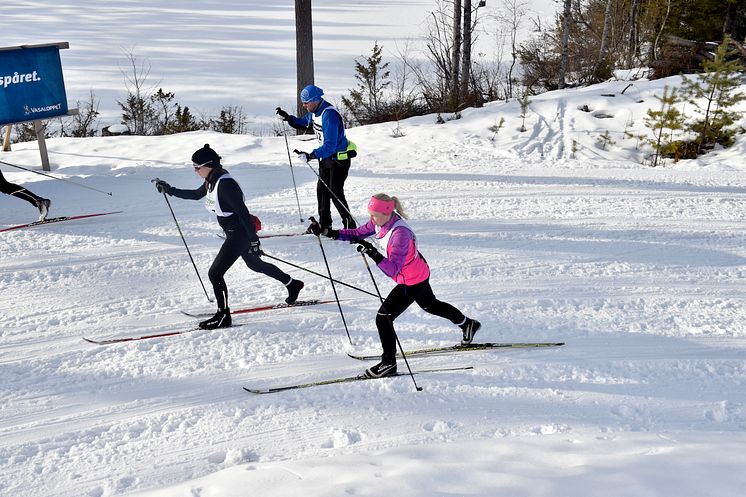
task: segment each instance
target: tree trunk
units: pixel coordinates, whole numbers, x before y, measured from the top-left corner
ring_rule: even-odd
[[[631,0],[630,17],[630,25],[628,47],[627,68],[632,68],[635,57],[638,53],[639,44],[638,41],[638,14],[639,0]]]
[[[611,13],[613,2],[613,0],[607,0],[607,1],[604,19],[604,25],[600,44],[598,60],[597,61],[597,71],[605,64],[607,56],[609,40],[608,41],[611,21]]]
[[[296,43],[297,90],[297,116],[301,116],[306,113],[299,98],[301,90],[306,86],[314,83],[313,37],[312,26],[312,9],[311,0],[295,0]]]
[[[462,48],[463,54],[462,58],[461,79],[461,85],[460,90],[461,98],[461,102],[466,102],[468,98],[469,85],[470,81],[471,55],[472,34],[471,15],[471,0],[464,0],[463,33],[463,44]]]
[[[450,104],[453,109],[458,108],[459,74],[461,43],[461,15],[462,9],[461,0],[454,0],[453,21],[453,42],[451,54],[451,70],[450,93]]]
[[[658,59],[658,49],[660,40],[663,33],[670,14],[671,8],[672,0],[667,0],[667,4],[666,11],[665,15],[661,22],[658,32],[654,41],[651,53],[651,62]]]
[[[572,0],[564,0],[563,18],[562,21],[563,25],[562,44],[561,43],[562,51],[560,62],[558,80],[558,88],[562,89],[567,86],[566,79],[566,75],[569,62],[569,41],[571,17],[571,12]]]

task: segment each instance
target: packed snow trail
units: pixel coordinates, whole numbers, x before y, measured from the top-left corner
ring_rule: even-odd
[[[361,374],[366,365],[347,356],[352,351],[334,305],[248,315],[243,326],[99,348],[80,340],[108,330],[120,334],[194,324],[178,310],[208,308],[171,217],[149,181],[156,176],[180,186],[196,185],[194,173],[178,158],[206,142],[219,148],[226,166],[247,192],[246,203],[272,234],[301,231],[281,137],[261,138],[201,132],[161,137],[124,137],[48,140],[57,172],[114,192],[111,198],[92,198],[71,187],[17,173],[11,178],[53,199],[53,216],[122,210],[122,214],[3,233],[0,237],[0,376],[0,493],[20,497],[146,495],[178,484],[185,495],[210,495],[199,488],[252,484],[265,496],[293,484],[275,471],[282,466],[308,477],[305,496],[328,495],[330,487],[363,495],[377,488],[371,466],[395,481],[391,460],[422,485],[410,486],[412,497],[430,497],[433,484],[493,496],[485,482],[497,480],[514,495],[536,495],[536,484],[550,494],[598,495],[598,488],[614,489],[610,495],[665,494],[673,487],[683,496],[730,495],[743,485],[743,433],[746,428],[746,307],[746,172],[742,167],[743,144],[688,163],[653,169],[638,164],[631,149],[614,149],[615,160],[598,160],[593,135],[584,140],[577,160],[518,153],[523,136],[515,130],[516,116],[492,142],[489,127],[505,105],[465,111],[461,120],[435,126],[432,115],[406,121],[407,135],[392,141],[384,124],[355,129],[352,136],[362,152],[346,185],[348,201],[362,219],[369,196],[381,190],[401,198],[431,268],[434,293],[484,323],[476,340],[495,342],[566,342],[559,348],[411,357],[413,369],[474,366],[474,370],[423,375],[419,394],[407,378],[322,386],[267,396],[249,396],[244,385],[285,385]],[[172,203],[200,271],[205,273],[221,243],[215,222],[197,201]],[[452,345],[460,340],[460,329],[412,307],[395,322],[404,350]],[[342,304],[356,351],[380,350],[374,323],[378,299],[341,287]],[[226,274],[232,303],[282,302],[286,288],[252,273],[238,263]],[[325,272],[316,239],[300,236],[262,239],[266,252],[319,273]],[[353,246],[330,242],[324,246],[336,279],[373,292],[371,280]],[[283,268],[307,284],[299,297],[333,299],[327,280],[293,268]],[[4,227],[34,219],[27,205],[2,195],[0,205]],[[304,213],[315,211],[315,176],[299,167],[295,174]],[[585,94],[567,92],[566,121],[577,126]],[[17,162],[33,164],[35,144],[19,144],[13,152]],[[687,465],[681,488],[673,486],[671,461]],[[358,480],[339,482],[344,468],[360,463]],[[500,466],[487,468],[472,455],[484,452]],[[453,460],[470,461],[478,480],[466,480],[468,466]],[[382,293],[391,289],[391,281],[376,273]],[[524,470],[543,470],[540,482]],[[558,107],[537,102],[533,109]],[[617,485],[622,473],[630,486]]]

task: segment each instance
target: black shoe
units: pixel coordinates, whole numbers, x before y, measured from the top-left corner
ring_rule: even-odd
[[[51,202],[49,199],[44,199],[42,198],[37,201],[37,206],[40,212],[39,221],[44,221],[47,217]]]
[[[394,375],[397,371],[397,365],[395,361],[393,362],[383,361],[373,366],[365,371],[364,376],[367,378],[379,378],[387,376]]]
[[[213,329],[230,327],[232,323],[231,315],[230,314],[230,310],[227,308],[223,310],[219,310],[212,318],[206,320],[199,323],[199,328],[204,329]]]
[[[461,343],[463,345],[470,345],[476,332],[481,328],[481,322],[477,321],[470,318],[466,318],[466,322],[460,326],[463,331],[463,337]]]
[[[288,297],[284,300],[287,304],[291,305],[295,303],[300,292],[304,288],[304,284],[301,280],[292,279],[290,283],[286,287],[288,291]]]

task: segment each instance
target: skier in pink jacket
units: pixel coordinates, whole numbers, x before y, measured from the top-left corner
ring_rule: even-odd
[[[447,319],[461,328],[463,335],[461,343],[465,345],[471,344],[473,337],[481,326],[479,321],[466,317],[463,313],[450,304],[437,300],[429,283],[430,270],[427,263],[418,250],[416,236],[405,220],[406,216],[397,197],[390,197],[382,192],[371,197],[367,207],[370,219],[367,223],[357,228],[336,230],[324,228],[315,223],[308,228],[316,235],[322,234],[330,238],[359,244],[358,251],[369,256],[385,274],[393,279],[397,284],[388,295],[379,309],[376,318],[376,323],[383,350],[381,362],[366,370],[365,375],[369,377],[382,377],[397,373],[396,355],[396,337],[392,322],[415,301],[426,312]],[[380,253],[374,245],[363,239],[372,236],[384,253]]]

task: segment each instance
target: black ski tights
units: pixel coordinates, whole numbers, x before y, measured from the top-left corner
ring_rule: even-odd
[[[410,286],[399,284],[393,288],[378,311],[376,318],[376,323],[383,350],[382,360],[394,360],[396,353],[396,337],[392,322],[415,301],[426,312],[449,320],[456,325],[460,324],[466,319],[463,313],[450,304],[438,300],[434,295],[428,279],[420,283]]]
[[[317,183],[317,202],[318,206],[319,222],[322,227],[332,227],[332,220],[330,206],[330,202],[334,204],[342,220],[342,226],[347,229],[355,228],[356,224],[350,213],[347,201],[344,192],[344,184],[348,176],[351,163],[350,159],[339,161],[329,158],[320,161],[319,174],[319,179]]]
[[[0,171],[0,192],[20,198],[30,203],[36,207],[41,198],[20,185],[11,183],[6,180]]]
[[[247,237],[235,238],[228,237],[225,241],[210,268],[208,274],[209,279],[212,284],[219,309],[226,309],[228,305],[228,290],[224,278],[225,274],[238,258],[242,257],[247,266],[253,271],[264,274],[286,285],[292,278],[274,265],[264,261],[257,255],[249,254],[249,241]]]

